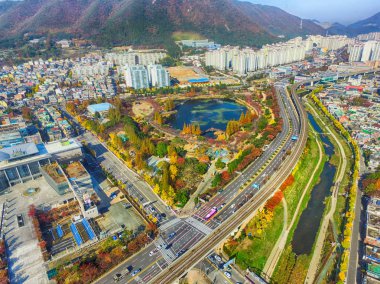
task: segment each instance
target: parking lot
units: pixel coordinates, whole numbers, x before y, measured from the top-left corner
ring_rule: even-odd
[[[117,231],[125,228],[126,229],[135,231],[144,226],[144,220],[140,217],[129,203],[125,200],[126,201],[119,202],[109,207],[107,212],[105,213],[103,218],[96,219],[102,231],[111,234]]]
[[[71,193],[61,196],[52,189],[46,182],[44,178],[40,178],[23,184],[19,184],[13,187],[9,193],[0,196],[0,202],[6,204],[6,213],[4,221],[4,234],[8,249],[9,272],[11,283],[48,283],[43,259],[33,227],[30,217],[28,215],[28,207],[33,204],[37,207],[40,205],[47,209],[51,207],[58,202],[62,202],[73,197]],[[38,192],[31,196],[25,196],[24,193],[29,188],[39,188]]]

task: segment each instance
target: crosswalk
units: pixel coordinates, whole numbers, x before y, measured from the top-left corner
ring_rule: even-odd
[[[211,234],[212,230],[212,229],[205,224],[196,219],[192,217],[189,217],[184,220],[184,221],[192,226],[201,232],[207,235]]]
[[[161,226],[159,227],[161,231],[163,231],[172,226],[173,226],[178,223],[182,221],[181,220],[180,218],[176,218],[172,219],[169,221],[165,223]]]
[[[158,246],[161,245],[162,247],[160,251],[161,254],[165,260],[168,264],[172,263],[175,259],[176,257],[172,251],[171,249],[165,249],[166,245],[167,245],[164,240],[160,237],[159,237],[155,243],[157,247]]]

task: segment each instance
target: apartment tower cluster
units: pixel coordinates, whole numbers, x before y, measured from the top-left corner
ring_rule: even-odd
[[[206,65],[211,66],[219,70],[224,70],[231,69],[242,76],[248,72],[253,72],[260,69],[264,69],[279,65],[287,64],[305,59],[306,53],[316,47],[328,50],[335,50],[347,45],[351,40],[344,36],[335,36],[325,37],[317,35],[318,36],[311,36],[304,40],[300,37],[295,38],[286,42],[263,46],[260,50],[256,50],[249,48],[240,49],[239,47],[224,47],[217,50],[207,52],[205,56]]]

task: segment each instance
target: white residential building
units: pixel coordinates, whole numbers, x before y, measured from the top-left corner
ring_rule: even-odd
[[[170,86],[170,76],[168,71],[160,65],[148,65],[148,71],[149,81],[151,85],[151,86],[158,87],[166,87]]]
[[[148,72],[146,68],[142,65],[134,65],[132,66],[127,66],[126,70],[125,71],[125,75],[126,85],[135,89],[138,89],[149,88],[149,81]]]

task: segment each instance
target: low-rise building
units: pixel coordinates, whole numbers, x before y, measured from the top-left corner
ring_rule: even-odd
[[[70,164],[64,168],[65,173],[67,177],[69,185],[80,205],[82,213],[85,218],[96,218],[99,214],[96,204],[99,198],[93,188],[92,180],[90,175],[81,163],[78,161]]]
[[[82,145],[77,141],[73,139],[62,141],[58,141],[46,144],[24,143],[1,149],[0,150],[0,192],[10,188],[14,185],[19,183],[23,183],[41,176],[41,168],[45,165],[49,164],[53,161],[74,161],[82,158]]]
[[[88,112],[92,115],[94,115],[98,112],[100,115],[104,115],[104,114],[108,113],[109,109],[113,107],[113,105],[109,103],[99,103],[101,104],[97,104],[89,105],[87,108]]]

